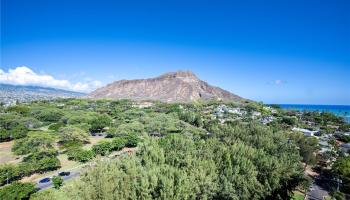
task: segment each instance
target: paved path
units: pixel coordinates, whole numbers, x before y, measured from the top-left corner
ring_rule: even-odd
[[[40,189],[38,190],[42,190],[47,189],[53,187],[53,183],[51,179],[50,182],[44,183],[39,183],[39,180],[36,184],[36,187]],[[70,171],[70,175],[68,176],[62,176],[63,180],[66,181],[79,176],[80,175],[80,171],[78,170],[76,171]]]
[[[323,187],[322,188],[323,183],[321,179],[316,178],[313,182],[308,193],[307,194],[307,198],[305,199],[312,200],[324,200],[325,198],[325,197],[329,196],[329,194],[327,190]]]
[[[70,172],[70,175],[68,176],[62,176],[63,180],[65,181],[78,177],[81,173],[83,169],[83,167],[89,165],[91,166],[95,164],[95,162],[91,162],[83,164],[71,169],[67,169],[63,171]],[[126,148],[126,147],[121,150],[122,151],[117,151],[106,157],[104,157],[108,160],[110,160],[116,157],[120,156],[124,154],[126,155],[134,152],[137,150],[137,146],[136,148]],[[53,183],[50,179],[50,182],[44,183],[39,183],[39,181],[44,178],[46,178],[47,177],[43,177],[38,180],[37,179],[36,187],[40,189],[38,190],[42,190],[47,189],[53,187]],[[57,175],[59,174],[53,174],[55,175],[47,176],[48,177],[52,178],[52,176]]]

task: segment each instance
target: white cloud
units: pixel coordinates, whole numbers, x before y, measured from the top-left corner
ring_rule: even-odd
[[[103,85],[100,81],[91,81],[93,80],[83,82],[71,83],[70,81],[62,79],[57,79],[50,75],[42,74],[35,73],[34,71],[29,68],[25,66],[21,66],[14,69],[10,69],[6,72],[0,69],[0,83],[4,83],[22,85],[37,85],[41,86],[58,88],[71,90],[75,91],[86,92],[91,91]]]

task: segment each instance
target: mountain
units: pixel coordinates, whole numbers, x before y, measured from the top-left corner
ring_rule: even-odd
[[[159,100],[165,102],[188,102],[198,100],[217,100],[243,102],[245,99],[220,88],[212,86],[205,82],[199,79],[196,75],[189,71],[179,71],[177,72],[173,72],[167,73],[155,78],[131,80],[119,80],[105,86],[94,91],[87,96],[90,98],[102,98],[121,99],[144,100]]]
[[[38,100],[49,100],[57,98],[67,98],[80,97],[85,95],[86,94],[82,93],[70,91],[59,89],[50,88],[37,86],[26,86],[18,85],[0,84],[0,102],[5,103],[3,104],[9,105],[17,101],[22,102],[28,102]]]

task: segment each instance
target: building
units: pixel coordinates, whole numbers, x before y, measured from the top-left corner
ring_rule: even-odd
[[[295,127],[291,129],[294,131],[301,132],[306,136],[316,136],[314,135],[320,132],[318,131],[312,131],[307,129],[299,128],[297,128]]]

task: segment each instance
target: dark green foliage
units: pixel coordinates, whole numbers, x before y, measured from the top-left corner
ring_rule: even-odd
[[[15,179],[20,175],[18,169],[15,165],[11,164],[3,164],[5,165],[0,165],[0,186],[11,182]]]
[[[34,172],[42,172],[54,170],[60,167],[60,162],[56,156],[57,156],[57,152],[55,150],[51,150],[49,151],[42,151],[33,153],[25,157],[24,157],[22,162],[19,166],[23,168],[25,175],[28,175]]]
[[[36,152],[39,151],[51,149],[53,148],[52,143],[53,143],[53,139],[52,135],[49,134],[44,132],[32,132],[29,136],[21,139],[16,140],[12,148],[12,151],[18,155],[23,155]]]
[[[3,142],[12,140],[11,135],[9,131],[2,128],[0,128],[0,142]]]
[[[288,125],[292,126],[296,125],[297,121],[297,119],[295,117],[283,116],[281,122]]]
[[[128,134],[125,138],[126,141],[125,144],[126,147],[136,147],[138,144],[140,140],[138,136],[134,134]]]
[[[89,134],[84,130],[78,127],[70,125],[68,125],[68,126],[60,128],[59,131],[59,139],[61,144],[63,144],[71,142],[84,143],[88,143],[89,141]]]
[[[53,186],[55,189],[59,189],[63,184],[63,180],[62,177],[58,176],[55,176],[52,178]]]
[[[7,141],[14,139],[22,138],[26,136],[28,132],[28,130],[24,125],[20,123],[21,116],[17,114],[8,113],[6,114],[1,114],[0,112],[0,142]]]
[[[18,139],[23,138],[27,136],[28,130],[24,125],[18,124],[11,128],[11,130],[9,131],[11,135],[11,138],[16,139]]]
[[[203,127],[203,120],[200,115],[194,112],[188,111],[179,111],[179,118],[184,121],[192,125],[199,127]]]
[[[346,135],[342,135],[340,138],[340,140],[346,143],[349,143],[350,141],[350,136]]]
[[[23,138],[27,136],[28,130],[25,126],[20,124],[15,124],[17,125],[13,125],[10,130],[8,130],[0,128],[0,142],[3,141],[8,141],[14,139],[18,139]]]
[[[85,162],[89,161],[95,157],[95,153],[91,150],[84,150],[80,148],[72,148],[74,149],[70,149],[67,153],[69,161],[70,160],[72,160],[85,163]]]
[[[57,131],[62,127],[66,125],[63,123],[57,122],[59,123],[54,123],[49,126],[48,129],[50,130]]]
[[[112,121],[111,117],[110,117],[106,114],[102,114],[104,115],[98,115],[98,116],[93,118],[89,123],[91,125],[90,130],[90,131],[95,132],[101,132],[102,129],[111,125]]]
[[[346,200],[345,195],[345,194],[339,191],[336,191],[331,194],[334,199],[337,200]]]
[[[67,190],[68,198],[77,199],[206,199],[289,199],[293,189],[302,181],[303,174],[302,167],[298,162],[299,154],[295,145],[288,143],[288,139],[281,133],[272,132],[268,127],[254,124],[248,125],[221,125],[213,138],[195,141],[185,136],[172,134],[160,139],[149,139],[144,142],[136,156],[127,157],[119,161],[111,161],[99,163],[84,176],[74,187]]]
[[[305,182],[301,160],[309,165],[315,162],[314,153],[317,149],[317,141],[294,133],[289,135],[290,126],[306,127],[305,119],[318,124],[325,124],[325,120],[331,120],[331,125],[342,126],[340,120],[327,114],[313,113],[305,116],[296,111],[286,111],[278,110],[273,116],[277,119],[267,125],[262,125],[257,117],[254,121],[251,116],[252,111],[260,112],[262,117],[271,116],[272,111],[260,103],[250,102],[244,105],[231,104],[220,102],[197,102],[189,104],[169,104],[158,102],[148,108],[138,108],[137,102],[123,101],[72,99],[62,99],[49,102],[36,102],[26,105],[29,109],[29,114],[22,107],[17,107],[5,114],[0,114],[0,136],[6,140],[15,138],[10,133],[16,129],[18,134],[26,127],[32,129],[33,116],[42,131],[50,124],[48,132],[39,131],[20,134],[13,147],[14,152],[25,156],[21,164],[0,166],[0,184],[17,180],[26,175],[57,169],[60,165],[56,152],[53,148],[56,142],[71,161],[86,162],[93,160],[94,166],[78,180],[68,187],[52,190],[48,198],[53,199],[56,194],[60,194],[60,199],[230,199],[290,199],[293,190]],[[100,132],[105,130],[110,138],[96,144],[89,151],[82,148],[90,136],[87,131]],[[230,108],[237,107],[248,112],[240,116],[227,112],[222,116],[225,121],[221,123],[213,114],[218,106],[223,104]],[[137,147],[136,153],[123,154],[116,159],[102,159],[108,161],[96,162],[95,155],[105,156],[114,151],[119,151],[126,147]],[[344,174],[344,170],[334,170],[334,173]]]
[[[38,109],[31,111],[31,115],[32,115],[36,118],[41,121],[48,122],[57,122],[61,119],[64,114],[61,110],[54,108],[38,108]]]
[[[315,153],[318,148],[318,141],[316,138],[312,137],[306,137],[303,135],[294,133],[290,135],[290,138],[297,146],[298,144],[300,156],[302,157],[302,161],[306,164],[305,167],[305,169],[307,165],[312,165],[316,163],[316,157]]]
[[[27,116],[29,114],[30,110],[31,109],[27,106],[21,105],[14,105],[16,106],[12,106],[6,109],[7,112],[14,112],[19,114],[23,116]]]
[[[334,164],[332,165],[332,169],[336,176],[342,180],[343,184],[342,191],[347,192],[349,195],[350,187],[350,157],[340,157],[342,158],[338,158]]]
[[[140,140],[137,135],[131,134],[129,134],[124,136],[115,138],[110,142],[108,141],[104,141],[97,144],[92,147],[92,151],[96,154],[98,154],[103,155],[101,156],[107,155],[113,151],[118,151],[125,147],[136,147],[138,144]]]
[[[120,150],[125,147],[127,142],[129,142],[124,138],[120,137],[118,138],[114,138],[112,141],[112,145],[111,145],[112,147],[111,148],[116,151]]]
[[[27,176],[37,172],[40,172],[38,173],[54,170],[60,167],[60,163],[58,159],[56,157],[58,152],[54,151],[48,151],[46,152],[38,152],[27,155],[29,156],[24,157],[22,162],[17,165],[12,165],[8,164],[0,166],[0,186],[5,184],[10,183],[16,180],[18,180],[24,176]]]
[[[36,186],[32,183],[26,183],[14,182],[14,183],[7,185],[1,188],[0,189],[0,199],[5,200],[25,200],[29,199],[30,195],[36,192],[38,190],[34,187]]]
[[[98,154],[104,156],[109,154],[112,150],[113,146],[111,142],[104,141],[97,144],[92,147],[92,151],[96,154]]]
[[[0,128],[8,130],[11,130],[12,127],[19,124],[18,120],[22,117],[21,116],[15,113],[4,113],[6,114],[0,113]]]

